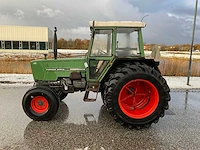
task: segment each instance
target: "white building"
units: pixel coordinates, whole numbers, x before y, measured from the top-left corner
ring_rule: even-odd
[[[48,49],[52,49],[53,41],[53,32],[49,29],[46,27],[41,27],[21,26],[10,26],[0,25],[0,52],[17,52],[21,53],[25,52],[38,53],[47,53],[48,51]]]

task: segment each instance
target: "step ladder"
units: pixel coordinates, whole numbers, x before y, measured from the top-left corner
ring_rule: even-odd
[[[100,83],[92,83],[94,84],[90,83],[89,83],[86,88],[85,95],[84,94],[84,99],[82,99],[86,102],[92,102],[96,101],[98,94],[100,86]]]

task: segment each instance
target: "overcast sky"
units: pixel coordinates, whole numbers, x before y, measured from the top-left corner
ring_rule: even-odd
[[[147,27],[143,31],[143,35],[145,43],[172,44],[182,44],[186,43],[190,44],[191,40],[194,14],[194,9],[196,0],[39,0],[1,0],[0,11],[0,25],[19,25],[42,26],[48,26],[52,31],[55,25],[58,29],[58,37],[67,39],[72,38],[72,39],[79,38],[83,39],[85,38],[90,39],[90,34],[88,22],[91,20],[104,21],[115,20],[119,21],[122,20],[131,21],[129,20],[140,21],[144,15],[148,15],[142,20],[147,23]],[[198,12],[195,43],[200,43],[200,10]]]

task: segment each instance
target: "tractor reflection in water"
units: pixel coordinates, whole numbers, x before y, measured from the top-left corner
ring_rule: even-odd
[[[47,122],[43,122],[33,121],[28,124],[24,132],[24,136],[25,144],[31,149],[77,149],[82,150],[86,148],[91,150],[96,149],[122,149],[139,148],[143,148],[156,147],[156,145],[159,145],[159,140],[156,140],[156,138],[151,139],[151,142],[149,142],[149,136],[152,136],[151,132],[146,131],[142,132],[138,130],[126,130],[117,123],[112,121],[112,117],[108,114],[105,106],[101,107],[98,118],[94,118],[93,114],[85,114],[84,116],[86,124],[82,124],[66,123],[67,118],[69,114],[68,108],[65,103],[61,102],[61,106],[58,111],[58,112],[52,121]],[[140,142],[141,137],[143,142]],[[124,141],[121,139],[127,139]],[[147,137],[147,132],[149,133]],[[140,134],[140,136],[137,135]]]

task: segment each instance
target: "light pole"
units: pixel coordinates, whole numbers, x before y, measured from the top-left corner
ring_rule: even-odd
[[[146,15],[142,17],[141,22],[142,22],[145,17],[149,16],[150,15]]]
[[[194,23],[193,28],[192,39],[190,53],[189,65],[188,70],[187,81],[187,85],[189,85],[189,83],[191,72],[192,58],[192,54],[194,42],[195,29],[196,25],[196,20],[198,5],[198,0],[196,0],[196,4],[194,16]]]

